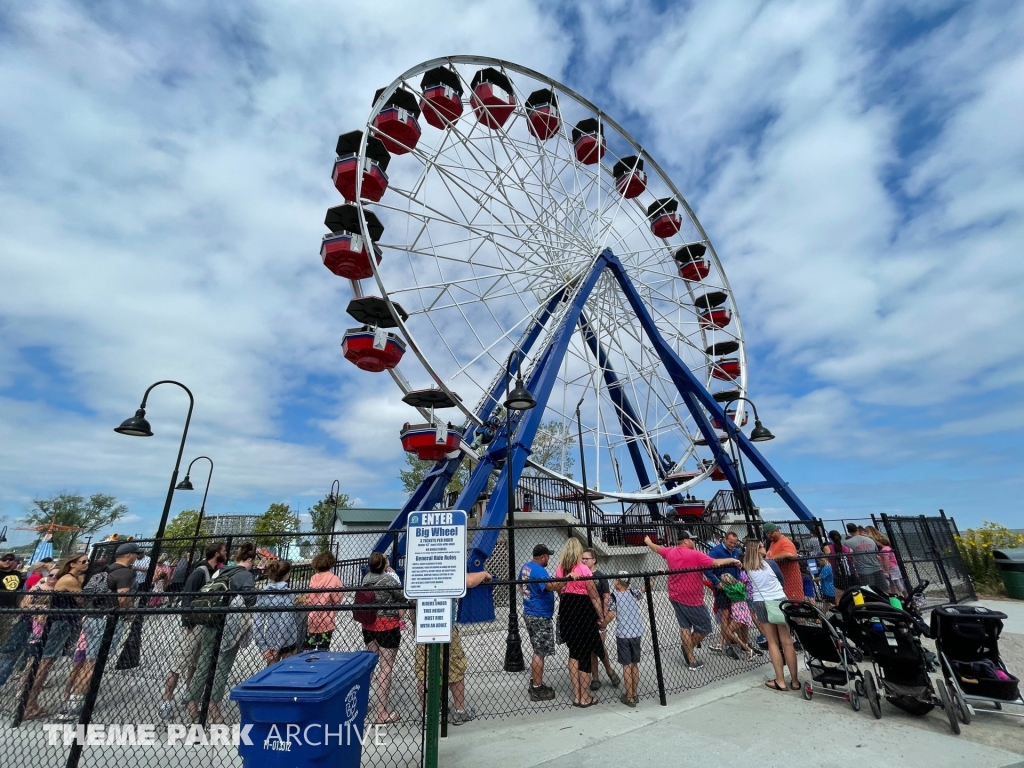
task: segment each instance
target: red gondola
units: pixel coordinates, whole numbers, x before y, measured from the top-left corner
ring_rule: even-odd
[[[735,380],[740,374],[740,362],[738,358],[725,358],[717,361],[712,369],[712,376],[717,379],[725,381]]]
[[[711,417],[711,424],[717,429],[723,429],[722,424],[716,417]],[[731,422],[735,423],[735,411],[728,411],[728,417]],[[742,427],[746,425],[749,417],[747,412],[745,412],[742,422],[740,425]]]
[[[682,502],[673,506],[673,511],[677,517],[702,518],[705,511],[705,501],[696,499],[687,499]]]
[[[376,331],[363,328],[347,330],[343,338],[342,347],[345,358],[363,370],[371,372],[381,372],[395,367],[403,357],[406,347],[405,343],[394,334],[380,329]]]
[[[421,130],[418,122],[420,107],[414,95],[406,89],[399,87],[387,100],[381,110],[374,118],[372,124],[377,130],[377,134],[387,150],[394,155],[402,155],[415,148],[421,135]],[[374,105],[383,93],[383,88],[377,90],[374,99]]]
[[[572,130],[572,140],[576,157],[579,162],[586,165],[597,164],[606,152],[606,144],[599,121],[594,118],[587,118],[577,123]]]
[[[730,310],[724,306],[717,308],[703,310],[699,314],[699,324],[702,329],[709,330],[715,328],[725,328],[731,321],[732,316]]]
[[[721,468],[716,465],[709,477],[713,481],[725,481],[726,477],[724,473]]]
[[[652,231],[656,237],[667,238],[676,234],[681,230],[682,219],[678,211],[678,201],[673,198],[665,198],[657,200],[648,207],[648,215]]]
[[[514,111],[516,102],[512,85],[508,77],[498,70],[489,67],[479,71],[475,74],[471,84],[472,89],[471,104],[478,121],[483,125],[493,130],[501,129]]]
[[[613,168],[613,175],[617,191],[626,199],[633,199],[646,190],[647,177],[644,168],[644,161],[637,156],[628,156],[617,161]]]
[[[541,89],[530,94],[525,103],[528,120],[528,129],[531,135],[541,141],[545,141],[555,136],[561,128],[561,121],[555,94],[549,89]]]
[[[459,449],[461,438],[460,434],[455,430],[428,424],[411,425],[406,424],[400,432],[403,447],[406,452],[413,453],[421,460],[432,461],[441,461],[449,454]]]
[[[353,131],[339,136],[336,149],[337,155],[332,177],[335,186],[346,200],[352,201],[356,200],[356,179],[359,168],[358,153],[362,135],[362,131]],[[388,187],[387,167],[390,161],[390,155],[380,139],[370,135],[367,140],[366,158],[362,178],[362,198],[378,203]]]
[[[679,249],[674,253],[674,257],[679,266],[679,273],[682,278],[690,282],[699,282],[709,275],[710,265],[703,257],[706,252],[706,246],[701,243],[692,243]]]
[[[333,231],[323,237],[320,254],[325,266],[333,273],[341,277],[354,280],[372,277],[373,269],[369,260],[369,251],[363,238],[357,209],[354,205],[345,204],[328,209],[324,224]],[[378,264],[382,261],[382,253],[376,244],[383,232],[383,227],[374,213],[370,211],[365,211],[367,226],[372,241],[371,245]]]
[[[437,67],[425,73],[421,81],[421,86],[423,93],[420,108],[427,123],[438,129],[445,129],[463,113],[463,104],[461,99],[464,91],[461,81],[456,73],[445,67]]]

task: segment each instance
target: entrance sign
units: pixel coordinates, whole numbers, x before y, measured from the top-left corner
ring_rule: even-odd
[[[449,598],[421,598],[417,601],[416,612],[416,633],[415,640],[416,644],[447,643],[451,642],[452,624],[454,611],[453,600]]]
[[[466,540],[467,518],[465,511],[450,510],[446,511],[418,512],[409,515],[406,551],[404,594],[407,599],[434,598],[462,598],[466,593]]]

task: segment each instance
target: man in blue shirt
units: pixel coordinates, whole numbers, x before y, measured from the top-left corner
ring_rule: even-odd
[[[553,628],[554,595],[545,581],[537,581],[529,584],[521,584],[520,588],[523,599],[523,610],[524,618],[534,653],[531,663],[531,680],[529,691],[531,701],[543,701],[555,699],[555,691],[543,683],[544,659],[555,654],[555,649]],[[522,566],[519,572],[520,580],[546,580],[551,576],[546,569],[552,552],[543,544],[537,544],[533,550],[533,559]]]
[[[729,641],[735,642],[734,631],[738,630],[739,626],[734,627],[730,611],[730,601],[723,590],[720,578],[722,574],[727,573],[739,580],[739,569],[735,567],[727,567],[714,571],[709,571],[705,574],[714,585],[715,610],[719,618],[721,629],[719,643],[710,650],[719,653],[724,652],[732,658],[739,659]],[[723,540],[709,551],[708,555],[714,559],[733,558],[742,561],[742,552],[738,545],[739,539],[737,534],[730,531],[725,536]]]

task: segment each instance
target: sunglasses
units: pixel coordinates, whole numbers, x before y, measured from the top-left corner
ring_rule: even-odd
[[[51,573],[47,574],[47,578],[55,579],[60,575],[56,572]]]

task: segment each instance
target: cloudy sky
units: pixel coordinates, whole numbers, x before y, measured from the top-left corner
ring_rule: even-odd
[[[166,377],[187,382],[197,398],[186,458],[209,453],[217,463],[208,506],[211,512],[262,511],[273,500],[305,507],[339,478],[343,490],[369,507],[400,505],[398,428],[407,416],[390,381],[368,379],[340,357],[348,286],[325,271],[317,256],[324,209],[340,202],[329,178],[336,136],[364,122],[374,91],[420,61],[447,54],[476,53],[517,61],[570,85],[615,116],[669,171],[716,244],[743,315],[750,367],[750,391],[777,440],[764,451],[814,512],[826,518],[875,512],[932,513],[941,507],[967,525],[990,519],[1021,525],[1024,329],[1024,6],[1018,3],[621,2],[456,2],[72,3],[55,0],[0,5],[0,512],[12,526],[32,498],[64,491],[114,493],[132,509],[121,530],[152,532],[159,514],[188,399],[174,387],[155,389],[148,411],[156,436],[146,441],[118,436],[111,428],[133,413],[147,384]],[[179,494],[174,510],[198,505],[198,497]],[[769,494],[758,499],[766,509],[780,506]]]

